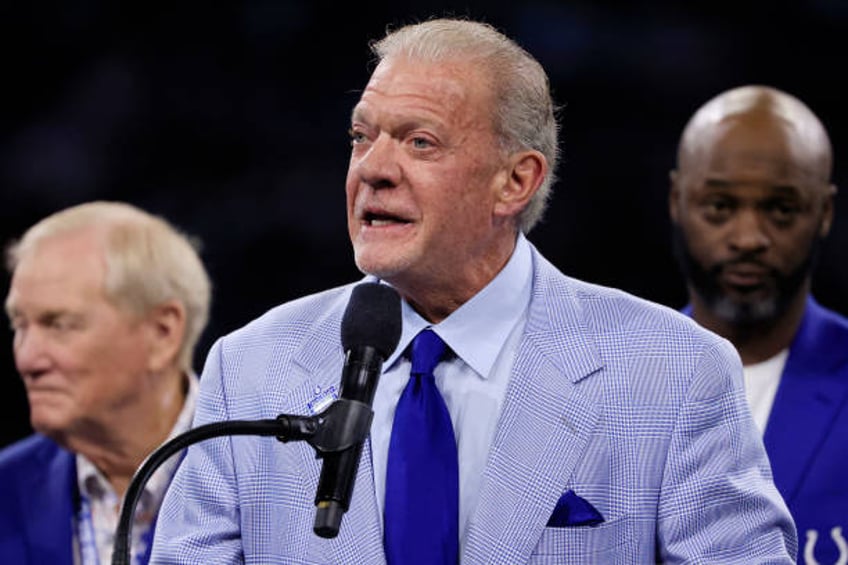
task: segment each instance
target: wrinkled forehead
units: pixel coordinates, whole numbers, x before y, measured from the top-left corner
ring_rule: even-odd
[[[373,73],[351,115],[353,122],[378,123],[387,127],[397,123],[407,126],[412,123],[436,124],[468,132],[483,130],[494,133],[495,128],[494,95],[483,78],[483,73],[465,60],[447,60],[433,61],[410,58],[403,56],[395,56],[382,60]]]
[[[382,59],[372,73],[363,92],[363,97],[369,94],[388,94],[400,96],[420,96],[428,94],[437,94],[445,97],[445,102],[459,103],[470,98],[483,96],[490,91],[488,78],[484,69],[474,63],[472,59],[453,58],[434,60],[398,55]]]

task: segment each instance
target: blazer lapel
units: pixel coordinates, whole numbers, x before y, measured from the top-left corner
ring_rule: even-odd
[[[491,555],[494,549],[509,563],[522,563],[528,560],[573,470],[580,459],[599,416],[596,406],[579,392],[578,382],[602,367],[595,346],[589,339],[577,304],[563,276],[553,277],[553,267],[534,253],[534,262],[545,262],[538,266],[525,334],[518,352],[493,443],[484,472],[478,503],[469,522],[462,562],[477,562]],[[548,303],[549,293],[560,296],[561,300]],[[538,274],[540,270],[552,279],[548,280]]]
[[[831,424],[846,401],[848,393],[848,380],[832,376],[839,367],[848,364],[848,352],[832,346],[845,341],[844,331],[839,326],[828,321],[826,312],[810,298],[802,323],[791,347],[764,436],[764,442],[771,461],[775,483],[789,504],[797,493],[819,445],[826,434],[832,433]]]
[[[354,563],[385,565],[379,513],[376,499],[372,464],[370,439],[365,439],[350,506],[344,517],[337,538],[326,540],[315,536],[315,542],[328,544],[329,551],[328,560],[334,563]],[[350,294],[344,294],[345,302],[337,310],[339,315],[330,317],[315,333],[304,340],[304,345],[293,360],[306,371],[306,376],[289,394],[290,403],[283,409],[299,414],[307,413],[309,403],[332,386],[338,395],[344,358],[339,338],[332,339],[327,336],[340,334],[341,313]],[[311,447],[306,446],[301,451],[305,484],[310,493],[316,493],[322,464]]]

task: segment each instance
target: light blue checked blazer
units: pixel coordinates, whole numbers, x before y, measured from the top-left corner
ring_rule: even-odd
[[[470,521],[461,560],[462,564],[587,563],[793,563],[798,542],[792,520],[772,481],[768,461],[744,399],[740,361],[731,345],[676,311],[612,290],[565,277],[533,248],[534,284],[528,319],[481,484],[479,502]],[[281,444],[274,438],[239,437],[207,440],[191,447],[167,495],[158,521],[152,563],[336,564],[383,565],[385,561],[368,441],[365,445],[350,506],[337,537],[328,541],[313,534],[314,498],[321,467],[311,447],[301,442]],[[286,303],[215,343],[203,372],[196,424],[225,420],[273,418],[281,413],[305,414],[317,387],[338,386],[343,362],[339,323],[352,289],[348,285]],[[545,527],[561,495],[570,489],[591,503],[606,519],[600,526]]]

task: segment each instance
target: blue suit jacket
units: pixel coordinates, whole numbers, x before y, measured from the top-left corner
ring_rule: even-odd
[[[793,341],[765,431],[764,442],[772,464],[775,483],[787,502],[797,526],[802,554],[814,552],[816,562],[823,564],[836,564],[840,554],[848,560],[848,549],[844,537],[848,532],[848,319],[823,308],[810,297],[799,330]]]
[[[792,563],[796,549],[795,530],[789,514],[771,479],[767,458],[746,404],[738,355],[729,343],[675,311],[619,292],[566,278],[533,249],[534,281],[525,333],[522,338],[464,545],[462,563],[581,563],[628,564],[653,562]],[[243,436],[208,440],[191,446],[162,505],[154,545],[152,563],[288,563],[385,564],[381,526],[374,486],[370,442],[365,443],[350,507],[336,539],[322,539],[313,534],[314,499],[321,466],[309,445]],[[217,342],[210,351],[201,381],[196,425],[222,420],[272,418],[281,413],[305,413],[317,387],[337,386],[344,357],[339,337],[340,321],[352,287],[346,286],[286,303]],[[599,525],[547,526],[562,494],[571,491],[591,504],[605,519]]]
[[[0,563],[20,565],[73,565],[72,525],[77,493],[76,468],[74,455],[60,447],[48,438],[38,435],[33,435],[6,448],[0,454]]]

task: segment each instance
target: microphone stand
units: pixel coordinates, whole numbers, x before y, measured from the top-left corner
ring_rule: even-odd
[[[337,453],[351,448],[364,441],[369,431],[373,413],[369,404],[340,397],[321,413],[311,416],[303,416],[280,414],[274,419],[249,421],[239,420],[216,422],[197,427],[175,437],[162,445],[149,455],[133,476],[123,500],[112,557],[112,565],[130,565],[131,533],[132,521],[137,503],[143,488],[155,470],[170,457],[192,444],[204,440],[222,436],[245,435],[274,436],[283,443],[291,441],[305,441],[315,449],[318,459],[329,453]]]

